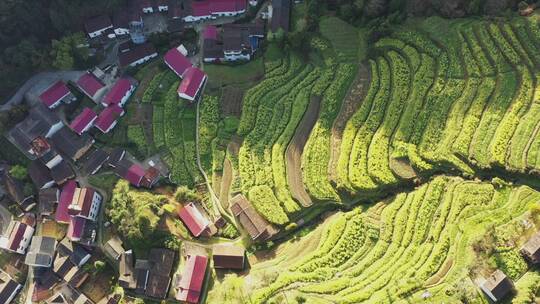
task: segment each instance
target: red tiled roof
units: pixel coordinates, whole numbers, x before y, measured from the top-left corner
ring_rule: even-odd
[[[93,97],[96,93],[98,91],[102,88],[104,87],[103,83],[99,80],[92,74],[88,73],[86,73],[80,77],[77,81],[77,84],[81,90],[83,90],[88,96]]]
[[[184,94],[192,98],[194,98],[198,92],[207,75],[199,69],[194,67],[190,67],[192,68],[187,69],[183,76],[183,79],[178,89],[178,94]]]
[[[70,128],[74,131],[80,135],[87,126],[93,122],[97,118],[97,114],[91,109],[87,107],[88,108],[84,108],[82,112],[74,119],[70,125]]]
[[[50,107],[65,97],[70,93],[69,89],[63,81],[58,81],[46,90],[39,96],[41,101],[48,107]]]
[[[210,1],[204,0],[206,1],[193,1],[191,2],[192,10],[192,15],[197,17],[202,16],[206,16],[211,15]]]
[[[95,126],[103,132],[106,132],[109,128],[116,120],[119,117],[124,113],[123,109],[117,105],[111,105],[104,109],[98,116],[95,122]]]
[[[107,105],[118,104],[119,104],[122,99],[127,93],[130,89],[132,85],[130,81],[129,80],[125,78],[120,78],[115,84],[107,94],[104,98],[103,103]]]
[[[69,180],[63,187],[60,196],[58,205],[56,210],[55,219],[57,222],[64,223],[70,223],[70,216],[68,212],[69,205],[70,205],[73,199],[74,193],[77,186],[76,182],[73,180]]]
[[[75,241],[76,241],[80,240],[83,234],[85,225],[86,223],[86,219],[79,217],[70,217],[70,220],[67,232],[67,236],[70,240]]]
[[[230,12],[237,12],[245,10],[247,6],[246,0],[206,0],[202,1],[193,1],[191,5],[192,15],[196,17],[207,16],[212,14]]]
[[[141,181],[145,174],[144,170],[141,166],[137,164],[133,164],[127,171],[125,177],[125,179],[135,186],[140,186]]]
[[[208,258],[204,256],[200,256],[189,256],[180,281],[178,285],[178,291],[176,296],[176,300],[183,301],[190,303],[198,303],[201,293],[206,271],[207,266],[208,262]]]
[[[218,34],[217,27],[212,25],[209,25],[205,27],[203,35],[204,39],[218,40]]]
[[[212,13],[229,12],[236,12],[244,10],[247,8],[246,0],[212,0],[208,2],[210,2],[211,8]]]
[[[197,237],[206,229],[209,224],[209,222],[201,213],[195,206],[193,203],[189,203],[183,208],[179,210],[178,214],[180,218],[194,236]]]
[[[188,68],[192,67],[192,65],[190,61],[182,54],[180,52],[177,48],[173,48],[166,53],[164,57],[165,62],[178,76],[182,76]]]

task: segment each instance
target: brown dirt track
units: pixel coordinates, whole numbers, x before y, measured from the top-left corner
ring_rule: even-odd
[[[342,137],[346,124],[355,112],[357,111],[366,95],[368,90],[371,79],[369,69],[367,65],[361,64],[358,70],[357,75],[352,84],[341,106],[340,112],[334,121],[332,129],[331,144],[330,143],[331,151],[328,169],[330,180],[336,180],[337,175],[336,168],[340,153]]]
[[[308,139],[314,125],[318,119],[321,100],[321,97],[312,97],[312,98],[305,112],[285,153],[286,170],[289,187],[292,195],[302,206],[307,207],[312,204],[311,198],[305,189],[302,177],[301,160],[304,147]]]

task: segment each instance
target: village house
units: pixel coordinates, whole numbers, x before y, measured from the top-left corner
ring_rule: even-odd
[[[204,85],[207,79],[207,75],[199,69],[195,67],[189,67],[183,75],[183,78],[177,91],[180,98],[186,99],[192,102],[196,99]]]
[[[85,26],[86,31],[89,37],[91,38],[95,38],[101,36],[107,32],[108,30],[113,29],[113,25],[109,17],[104,15],[102,16],[98,16],[90,19],[86,21]]]
[[[202,291],[203,283],[205,279],[208,262],[208,258],[206,256],[196,255],[190,255],[188,257],[181,276],[177,276],[176,291],[176,299],[183,302],[195,304],[199,302]]]
[[[39,97],[41,101],[44,105],[50,109],[56,108],[63,102],[69,104],[77,98],[73,95],[70,91],[66,85],[63,81],[58,81],[49,87],[42,93],[41,93]]]
[[[186,4],[184,8],[183,19],[186,22],[196,22],[204,20],[215,19],[222,17],[228,17],[240,15],[245,13],[247,8],[247,4],[246,0],[203,0],[199,1],[191,1]]]
[[[87,72],[78,79],[76,83],[79,89],[87,96],[94,101],[96,101],[97,96],[100,91],[106,87],[93,73]]]
[[[78,267],[81,267],[89,261],[92,255],[82,246],[76,243],[72,242],[67,238],[65,238],[58,244],[57,251],[58,256],[65,256],[69,258],[72,263]]]
[[[480,287],[483,292],[493,301],[496,302],[501,300],[511,293],[513,289],[513,284],[509,278],[500,270],[497,270],[491,274]]]
[[[113,105],[117,105],[123,107],[129,98],[135,90],[136,86],[133,82],[126,78],[120,78],[114,85],[108,93],[107,93],[102,101],[103,106],[107,107]]]
[[[154,8],[152,2],[152,0],[140,0],[140,7],[143,13],[148,14],[152,13],[154,12]]]
[[[245,265],[245,250],[243,247],[226,244],[218,244],[213,246],[212,256],[213,260],[214,268],[221,269],[226,269],[243,270]]]
[[[73,132],[70,128],[65,127],[61,129],[53,135],[51,137],[51,143],[54,148],[64,156],[76,162],[89,151],[95,141],[94,139],[86,134],[79,136]]]
[[[264,241],[270,237],[269,226],[268,222],[258,214],[251,204],[243,194],[238,194],[230,200],[231,208],[232,213],[238,220],[242,226],[246,229],[248,233],[254,241]]]
[[[11,168],[8,164],[0,163],[0,202],[5,200],[10,201],[6,203],[16,203],[21,210],[26,211],[30,211],[36,204],[33,194],[25,194],[24,187],[23,183],[11,176],[9,172]]]
[[[4,235],[0,236],[0,248],[2,248],[13,253],[24,254],[30,243],[32,237],[34,233],[34,227],[25,223],[18,221],[11,221],[8,226]]]
[[[158,54],[154,46],[150,43],[145,43],[132,46],[127,50],[119,54],[119,62],[121,67],[133,67],[144,63],[158,56]]]
[[[41,157],[50,151],[50,146],[47,140],[49,138],[57,132],[63,127],[63,123],[57,115],[42,104],[40,103],[30,109],[29,114],[23,121],[19,123],[8,132],[8,139],[24,154],[31,160]]]
[[[207,26],[203,34],[204,39],[203,56],[203,61],[208,62],[233,61],[245,60],[246,61],[251,60],[253,55],[259,49],[260,39],[264,38],[264,24],[249,23],[247,24],[227,24],[222,27],[222,33],[221,38],[218,29],[214,26]]]
[[[70,127],[73,131],[79,135],[81,135],[86,132],[92,127],[94,123],[97,118],[97,114],[90,108],[86,107],[81,112],[81,113],[74,118],[70,125]]]
[[[46,270],[36,273],[35,271],[34,275],[36,275],[34,281],[34,288],[32,292],[32,299],[31,299],[33,303],[38,303],[46,300],[53,295],[55,289],[61,281],[54,273],[51,268],[43,268]]]
[[[123,244],[121,240],[116,236],[114,236],[109,240],[108,240],[104,247],[104,252],[110,257],[115,260],[119,260],[124,252],[125,252],[125,250],[122,245]]]
[[[65,183],[68,180],[75,177],[75,173],[74,171],[68,163],[68,162],[63,160],[57,165],[50,170],[51,174],[51,176],[57,185],[61,185]]]
[[[78,188],[76,182],[71,180],[64,185],[61,192],[59,201],[55,216],[55,220],[59,223],[68,224],[67,238],[74,242],[79,242],[87,244],[91,244],[95,239],[95,231],[96,227],[95,223],[102,200],[102,196],[96,191],[90,188]]]
[[[156,3],[158,12],[168,12],[169,8],[169,0],[156,0]]]
[[[113,129],[117,124],[117,119],[124,115],[125,111],[121,107],[117,105],[111,105],[102,110],[98,116],[95,122],[95,127],[103,133],[107,133]]]
[[[286,33],[289,31],[290,25],[291,4],[291,0],[272,0],[272,4],[271,23],[270,27],[272,32],[277,32],[280,28]]]
[[[28,173],[30,178],[35,186],[39,190],[49,188],[53,186],[55,182],[51,175],[50,171],[41,161],[37,160],[33,160],[30,164],[28,168]]]
[[[39,190],[39,205],[38,209],[41,216],[51,216],[54,212],[58,203],[60,195],[59,189],[55,187],[51,187],[53,188],[43,189]]]
[[[158,299],[166,299],[171,281],[170,277],[175,257],[175,252],[171,250],[158,248],[154,248],[149,251],[148,260],[137,259],[133,268],[133,254],[131,250],[125,252],[121,255],[119,268],[120,270],[119,281],[119,285],[124,288],[129,289],[133,289],[135,293]]]
[[[121,36],[128,35],[130,34],[129,23],[129,19],[130,19],[128,10],[123,9],[116,11],[113,15],[113,22],[114,32],[116,36]]]
[[[208,229],[210,222],[197,208],[192,201],[183,207],[179,207],[178,214],[180,218],[185,225],[189,230],[194,237],[199,237],[204,231]]]
[[[137,286],[137,280],[135,271],[134,266],[134,258],[132,250],[128,250],[121,254],[119,260],[119,275],[118,282],[120,287],[127,289],[135,289]]]
[[[172,49],[171,49],[165,54],[164,59],[165,64],[174,72],[176,73],[178,77],[183,78],[184,73],[191,67],[193,66],[187,57],[187,50],[181,45],[177,47]]]
[[[125,179],[132,185],[136,187],[141,187],[150,188],[154,186],[159,180],[161,176],[159,171],[155,167],[150,166],[145,170],[140,164],[132,162],[132,161],[122,157],[120,160],[111,165],[114,169],[114,172],[121,178]]]
[[[0,271],[0,303],[9,304],[15,298],[22,288],[22,285],[17,282],[11,278],[11,276],[3,271]]]
[[[83,170],[86,174],[91,175],[96,174],[108,160],[109,158],[109,154],[105,151],[102,149],[96,149],[88,156],[83,165]]]
[[[537,264],[540,263],[540,231],[538,232],[537,232],[524,244],[520,250],[521,254],[530,262],[533,264]]]
[[[31,244],[25,259],[25,264],[34,267],[51,267],[55,254],[57,243],[56,239],[51,237],[37,236],[33,236]]]

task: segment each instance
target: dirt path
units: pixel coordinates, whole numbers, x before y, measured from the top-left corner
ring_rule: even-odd
[[[341,106],[340,112],[334,121],[332,129],[331,144],[330,143],[331,151],[328,170],[330,180],[337,180],[337,174],[336,170],[341,148],[342,137],[346,124],[352,116],[359,108],[367,93],[371,79],[371,75],[368,66],[364,64],[360,64],[356,77],[351,85],[347,94]]]
[[[299,124],[291,141],[285,153],[285,157],[287,177],[288,182],[293,198],[300,202],[302,206],[307,207],[313,204],[310,196],[305,189],[302,177],[301,160],[304,147],[317,120],[320,108],[321,98],[319,97],[312,97],[307,109]]]
[[[223,207],[227,209],[229,206],[229,200],[230,188],[232,180],[232,166],[229,159],[225,158],[223,166],[223,174],[222,172],[220,191],[219,199]]]

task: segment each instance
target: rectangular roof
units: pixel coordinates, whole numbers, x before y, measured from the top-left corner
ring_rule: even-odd
[[[63,184],[65,182],[69,179],[75,177],[75,173],[67,161],[63,160],[61,162],[51,169],[51,175],[55,182],[59,185]]]
[[[199,69],[195,67],[189,67],[183,75],[183,79],[178,89],[178,94],[184,94],[192,98],[196,96],[203,84],[206,78],[206,74]]]
[[[98,91],[104,87],[104,84],[92,74],[90,73],[85,73],[77,80],[77,84],[80,89],[87,95],[92,98],[93,98]]]
[[[113,124],[124,112],[122,108],[117,105],[112,105],[102,110],[95,122],[95,126],[100,130],[105,133]]]
[[[184,74],[188,68],[192,67],[192,64],[187,57],[184,56],[178,49],[179,48],[174,48],[172,49],[171,49],[165,54],[164,59],[165,62],[178,76],[183,77]]]
[[[87,32],[88,33],[92,33],[98,31],[103,30],[109,27],[112,27],[112,23],[108,15],[101,15],[103,16],[99,16],[88,19],[85,23],[85,28]]]
[[[48,107],[50,107],[70,94],[70,92],[68,88],[64,82],[62,81],[58,81],[55,83],[47,89],[39,96],[41,101]]]
[[[219,244],[213,246],[213,260],[215,268],[236,269],[243,269],[245,262],[245,250],[243,247],[226,244]]]
[[[54,148],[56,149],[64,155],[70,158],[75,161],[82,157],[85,152],[88,151],[93,143],[93,138],[85,134],[79,136],[75,133],[69,128],[64,127],[52,135],[50,139]]]
[[[128,92],[131,88],[132,84],[130,80],[126,78],[120,78],[114,85],[111,89],[106,95],[103,100],[103,103],[107,105],[119,104],[124,96],[126,96]]]
[[[28,265],[39,265],[47,267],[51,265],[53,260],[56,248],[57,242],[55,238],[42,236],[33,236],[28,252],[25,259],[25,263]]]
[[[120,66],[125,67],[141,59],[153,54],[157,54],[155,47],[150,43],[148,42],[143,44],[137,45],[131,48],[127,51],[120,54],[119,57]]]
[[[192,202],[190,202],[185,206],[178,211],[178,214],[181,220],[195,237],[199,237],[203,231],[207,228],[210,223],[208,219],[205,218]]]
[[[72,202],[75,190],[77,188],[77,184],[74,180],[70,180],[63,186],[61,191],[58,205],[55,216],[55,221],[63,223],[70,223],[70,216],[68,212],[69,206]]]
[[[268,233],[267,228],[269,224],[256,211],[251,204],[243,194],[239,194],[232,198],[230,202],[231,206],[231,210],[236,218],[237,217],[240,222],[254,240]]]
[[[198,255],[194,256],[189,256],[185,266],[180,280],[177,287],[176,299],[180,301],[185,301],[189,303],[198,303],[201,294],[207,266],[208,262],[208,258],[205,256],[201,256]]]
[[[52,181],[53,181],[51,174],[49,170],[42,162],[38,160],[33,160],[30,164],[28,168],[28,173],[32,181],[37,188],[40,189],[46,184]]]
[[[86,128],[92,123],[94,122],[97,117],[97,115],[91,108],[87,107],[83,109],[83,110],[80,114],[76,116],[74,120],[71,122],[70,127],[73,131],[80,135],[83,131]]]

